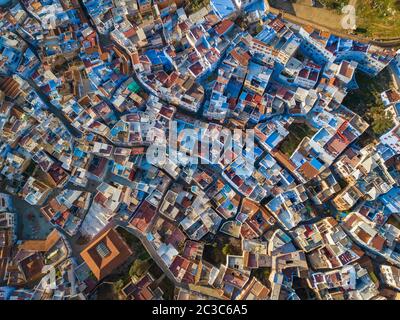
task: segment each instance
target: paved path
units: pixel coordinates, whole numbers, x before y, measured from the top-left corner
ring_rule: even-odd
[[[73,138],[75,138],[79,139],[82,137],[82,133],[74,127],[71,124],[62,111],[54,106],[51,102],[49,98],[43,92],[31,78],[27,78],[29,79],[26,79],[29,84],[34,90],[40,98],[46,105],[48,107],[48,111],[54,115],[62,122]]]
[[[123,228],[132,234],[141,241],[142,244],[145,248],[153,260],[169,279],[174,283],[175,287],[183,288],[188,290],[189,286],[185,283],[178,282],[172,273],[164,262],[160,257],[154,247],[148,239],[141,232],[134,228],[129,226],[127,223],[119,221],[114,221],[115,225],[117,225]]]

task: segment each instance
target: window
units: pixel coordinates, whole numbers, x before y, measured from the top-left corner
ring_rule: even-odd
[[[107,246],[103,243],[100,243],[96,248],[96,250],[101,257],[104,258],[109,255],[110,255],[111,252],[110,251]]]

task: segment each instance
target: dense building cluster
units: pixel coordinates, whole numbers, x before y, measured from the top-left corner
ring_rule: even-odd
[[[297,25],[269,12],[267,0],[211,0],[209,4],[194,13],[184,0],[20,0],[0,9],[0,299],[72,299],[109,298],[110,293],[127,300],[169,299],[296,300],[304,299],[343,300],[398,299],[400,288],[400,93],[400,52],[336,36],[309,26]],[[394,80],[380,96],[385,111],[393,120],[393,126],[381,135],[372,135],[369,119],[345,106],[346,97],[358,88],[357,73],[373,78],[388,69]],[[190,129],[202,141],[209,141],[203,133],[213,131],[219,144],[226,129],[245,134],[247,129],[254,129],[253,171],[244,159],[249,157],[248,145],[235,135],[230,164],[219,152],[213,164],[189,162],[197,147],[182,133]],[[177,160],[169,152],[164,162],[151,163],[146,155],[149,148],[160,141],[161,135],[176,148]],[[177,138],[168,136],[173,125],[177,128]]]

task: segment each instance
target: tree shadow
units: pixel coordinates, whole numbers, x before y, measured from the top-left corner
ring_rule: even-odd
[[[295,15],[296,15],[296,13],[295,11],[292,3],[297,1],[289,0],[289,1],[275,0],[268,0],[270,6],[276,9],[282,10],[290,14]]]

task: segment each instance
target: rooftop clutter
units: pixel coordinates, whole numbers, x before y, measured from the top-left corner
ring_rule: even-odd
[[[193,12],[178,0],[83,0],[28,0],[0,11],[0,295],[4,299],[84,299],[99,292],[98,287],[117,274],[124,274],[109,291],[120,299],[234,299],[238,300],[361,299],[393,299],[399,287],[400,250],[398,221],[400,211],[399,164],[400,142],[400,94],[396,88],[388,88],[379,93],[384,113],[388,113],[394,125],[379,136],[371,136],[371,119],[346,105],[347,97],[359,89],[359,74],[372,78],[389,69],[400,80],[399,52],[343,38],[308,26],[297,26],[267,11],[263,1],[211,1],[209,6]],[[153,163],[148,159],[148,149],[167,143],[164,161]],[[225,130],[233,131],[229,161],[224,158]],[[243,139],[249,129],[254,130],[254,149]],[[213,153],[214,164],[206,157],[213,143],[222,149]],[[189,129],[198,140],[193,141],[184,134]],[[170,134],[176,126],[177,136]]]

